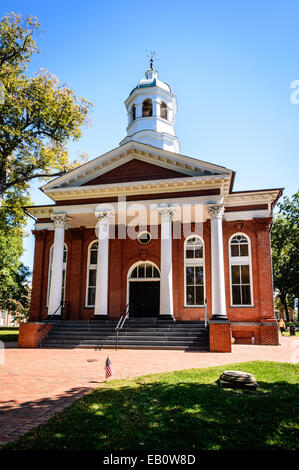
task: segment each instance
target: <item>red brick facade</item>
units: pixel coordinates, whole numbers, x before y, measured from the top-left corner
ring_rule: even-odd
[[[210,344],[213,351],[230,351],[231,342],[251,344],[278,344],[278,331],[274,313],[270,237],[270,231],[273,209],[282,192],[280,188],[233,192],[234,172],[224,167],[205,162],[138,142],[129,142],[81,166],[43,186],[43,190],[55,204],[26,208],[37,219],[32,291],[31,321],[41,321],[48,317],[47,298],[50,249],[54,241],[54,229],[56,234],[55,253],[57,270],[52,273],[50,304],[53,311],[59,309],[62,265],[63,240],[67,247],[67,259],[65,281],[65,306],[62,310],[62,317],[71,320],[88,320],[94,318],[120,318],[128,302],[128,272],[133,265],[141,261],[153,262],[161,271],[161,257],[163,261],[160,285],[164,286],[160,293],[160,310],[162,315],[174,316],[177,320],[192,321],[204,321],[206,308],[185,306],[185,262],[185,240],[187,236],[194,234],[202,237],[204,244],[204,296],[206,300],[208,320],[212,318],[212,275],[211,248],[213,240],[214,315],[210,327]],[[143,215],[156,213],[155,226],[147,227],[153,236],[149,243],[143,245],[129,236],[124,239],[115,234],[98,254],[101,258],[97,271],[96,310],[86,305],[88,248],[96,239],[95,225],[108,222],[113,231],[113,223],[122,223],[118,217],[124,214],[124,210],[116,204],[120,198],[128,203],[137,202],[142,205]],[[244,285],[237,287],[242,304],[241,292],[245,292],[245,301],[253,300],[250,306],[234,306],[231,297],[230,262],[242,264],[242,260],[230,259],[229,250],[230,238],[236,234],[244,234],[250,241],[251,291]],[[189,204],[194,209],[200,205],[204,222],[200,226],[201,233],[197,233],[199,218],[198,214],[192,213],[190,219],[191,226],[190,233],[175,217],[176,210],[171,209],[177,205],[182,208]],[[173,226],[173,242],[164,244],[161,254],[161,224],[167,232]],[[198,290],[202,302],[202,290],[195,285],[192,296]],[[215,323],[216,318],[226,318],[226,313],[229,321]],[[173,279],[171,284],[168,274],[172,266]],[[146,296],[143,290],[140,295],[142,302]],[[246,267],[244,277],[248,280],[248,271]],[[165,221],[165,206],[169,218]],[[223,251],[219,246],[223,236]],[[243,264],[248,265],[248,254]],[[153,307],[150,298],[149,312]],[[180,226],[182,237],[177,233]],[[195,271],[202,276],[201,269]],[[222,258],[224,262],[224,282],[223,271]],[[198,259],[198,267],[203,262]]]
[[[210,352],[231,352],[232,334],[231,327],[229,323],[218,323],[212,322],[209,324],[210,342]]]
[[[223,221],[223,241],[227,314],[231,324],[232,335],[236,343],[278,344],[277,326],[274,316],[269,226],[269,218],[237,222]],[[108,316],[113,317],[120,317],[127,303],[127,275],[130,268],[133,264],[141,260],[148,260],[160,267],[160,239],[152,239],[148,244],[143,246],[136,240],[127,239],[123,240],[117,238],[109,240],[109,277]],[[68,250],[65,300],[69,305],[68,318],[74,320],[85,320],[93,318],[94,309],[86,306],[87,257],[89,244],[96,239],[94,229],[76,228],[65,230],[65,240]],[[253,307],[231,307],[229,260],[229,240],[232,235],[239,232],[244,233],[250,238],[252,266]],[[31,321],[39,321],[47,317],[47,311],[46,307],[50,248],[53,243],[54,234],[52,230],[34,231],[36,237],[35,248],[32,293]],[[173,290],[174,312],[176,319],[187,320],[204,320],[205,313],[204,308],[184,307],[184,237],[180,239],[173,239]],[[203,223],[203,231],[205,262],[205,281],[208,318],[211,317],[211,249],[210,220]],[[209,325],[216,331],[216,326]]]
[[[128,162],[93,179],[83,185],[87,185],[110,184],[124,182],[143,181],[147,180],[162,179],[185,177],[186,175],[180,172],[160,167],[140,160],[133,159]]]
[[[53,325],[49,324],[43,324],[34,322],[36,323],[22,323],[20,324],[18,340],[18,347],[23,348],[35,348],[39,346],[44,338],[53,327]]]

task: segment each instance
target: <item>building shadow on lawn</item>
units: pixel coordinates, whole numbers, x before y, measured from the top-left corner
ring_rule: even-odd
[[[109,384],[95,390],[38,429],[33,431],[10,447],[14,449],[28,449],[135,450],[188,450],[237,449],[294,449],[296,445],[294,424],[297,416],[293,409],[298,392],[298,386],[285,382],[260,382],[260,387],[257,391],[222,389],[217,385],[192,382],[171,383],[163,382],[148,382],[147,378],[142,378],[130,386],[123,386],[119,383],[109,388]]]

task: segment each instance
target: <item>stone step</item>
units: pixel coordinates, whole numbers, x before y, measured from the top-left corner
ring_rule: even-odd
[[[118,348],[143,349],[176,349],[209,350],[209,337],[208,328],[205,328],[204,322],[181,322],[175,323],[168,320],[161,320],[156,318],[128,319],[123,327],[118,334]],[[40,347],[74,348],[78,347],[91,348],[115,348],[116,344],[116,333],[115,329],[118,322],[112,321],[59,321],[46,337]]]
[[[196,334],[201,335],[208,334],[208,332],[205,328],[199,329],[172,329],[136,328],[125,328],[118,330],[120,334],[136,333],[155,334],[162,334],[160,335],[175,334],[181,335]],[[88,329],[83,329],[65,328],[61,327],[59,328],[53,328],[49,334],[55,331],[64,334],[76,334],[80,335],[89,334],[116,334],[116,329],[109,329],[105,328],[101,329],[96,329],[92,328]]]
[[[173,326],[180,325],[188,325],[186,326],[195,325],[204,325],[204,321],[183,321],[179,320],[174,322],[170,322],[169,320],[161,320],[156,318],[151,320],[149,319],[130,319],[126,320],[126,324],[131,324],[135,326],[139,324],[143,326],[150,325],[159,325],[164,326],[164,325],[168,326],[169,325]],[[118,320],[70,320],[71,321],[63,320],[51,320],[51,323],[56,321],[58,325],[68,326],[71,325],[76,325],[80,326],[87,325],[85,326],[92,325],[106,325],[117,326]]]
[[[118,342],[118,346],[122,345],[137,346],[158,346],[162,347],[169,346],[177,346],[186,348],[192,346],[200,347],[201,346],[206,348],[208,344],[208,341],[199,343],[195,341],[188,342],[182,341],[146,341],[142,340],[138,341],[125,341],[121,340]],[[60,341],[54,340],[50,340],[45,343],[46,346],[51,345],[55,345],[56,347],[67,346],[74,346],[89,345],[95,347],[109,346],[116,347],[115,341],[101,341],[97,342],[89,340],[79,340],[81,341],[65,340]]]
[[[145,350],[185,350],[193,352],[200,351],[208,351],[208,345],[190,346],[160,346],[138,345],[124,345],[120,344],[117,349],[122,349]],[[45,344],[41,346],[46,349],[73,349],[77,348],[84,349],[96,349],[100,346],[96,345],[87,345],[83,344],[75,345],[49,345]],[[101,345],[99,349],[115,349],[115,344],[113,345]]]
[[[148,324],[150,325],[138,323],[134,324],[130,323],[125,323],[123,328],[141,328],[143,329],[148,328],[166,330],[171,329],[175,330],[178,329],[182,330],[199,329],[205,329],[205,326],[200,324],[194,325],[183,325],[179,324],[175,325],[176,324],[168,325],[158,325]],[[103,324],[105,325],[92,324],[76,325],[58,324],[57,327],[67,329],[72,328],[80,330],[93,329],[101,329],[106,328],[115,329],[117,325],[109,325]]]
[[[205,328],[197,329],[193,328],[185,329],[172,329],[150,328],[122,328],[124,329],[118,330],[118,334],[140,333],[144,333],[152,335],[158,334],[161,335],[167,335],[171,334],[178,335],[186,335],[190,334],[197,335],[204,335],[209,333]],[[116,335],[116,331],[114,328],[96,329],[92,328],[83,330],[70,328],[53,328],[49,334],[52,334],[54,331],[62,334],[91,335],[112,334]]]
[[[131,334],[127,335],[123,334],[118,336],[119,340],[123,339],[130,340],[145,339],[143,340],[154,339],[160,341],[173,341],[177,340],[181,341],[183,340],[187,341],[196,340],[200,341],[209,337],[206,334],[205,336],[183,335],[179,336],[175,335],[166,335],[168,336],[163,335],[157,336],[159,335],[150,335],[144,334]],[[116,341],[116,335],[103,335],[99,336],[91,335],[63,335],[56,333],[53,334],[48,336],[48,339],[57,339],[58,341],[66,339],[75,340],[94,340],[98,341],[102,340],[107,340]]]

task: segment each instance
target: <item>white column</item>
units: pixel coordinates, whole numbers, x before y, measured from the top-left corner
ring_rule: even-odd
[[[135,103],[136,109],[136,119],[141,118],[142,116],[142,103]]]
[[[169,315],[173,316],[173,287],[172,264],[172,219],[175,213],[174,209],[168,208],[163,208],[159,210],[161,217],[161,257],[160,262],[161,266],[160,279],[160,315]]]
[[[224,207],[221,205],[208,205],[208,211],[211,217],[211,251],[212,273],[212,320],[223,320],[227,321],[225,293],[224,261],[223,248],[222,221],[224,211]]]
[[[159,118],[160,114],[160,102],[159,104],[158,100],[153,100],[152,103],[153,106],[152,113],[153,116],[158,116]]]
[[[95,307],[94,311],[94,315],[108,315],[108,274],[109,242],[109,222],[111,218],[111,211],[102,211],[104,212],[96,213],[96,216],[99,220],[98,225],[98,254],[97,263],[96,284]]]
[[[54,244],[52,266],[52,271],[50,289],[48,308],[48,315],[61,315],[61,308],[58,308],[61,303],[63,268],[64,240],[65,225],[67,221],[67,216],[64,214],[56,214],[51,217],[54,223]]]

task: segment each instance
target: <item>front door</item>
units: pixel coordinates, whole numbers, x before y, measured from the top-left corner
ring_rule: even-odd
[[[160,285],[160,281],[130,281],[129,299],[132,306],[131,312],[132,317],[157,317],[159,314]]]

